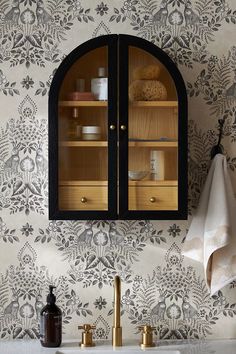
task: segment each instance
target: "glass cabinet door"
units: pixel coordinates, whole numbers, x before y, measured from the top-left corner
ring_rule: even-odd
[[[179,71],[171,72],[168,63],[174,64],[168,57],[163,60],[161,50],[156,51],[150,42],[150,47],[140,44],[142,41],[131,39],[124,37],[125,44],[121,47],[120,57],[122,76],[126,78],[126,92],[127,98],[123,100],[123,105],[120,109],[121,160],[120,167],[123,171],[120,175],[121,189],[127,193],[127,198],[120,196],[122,213],[127,218],[157,218],[159,212],[159,218],[167,219],[181,216],[185,217],[186,201],[181,202],[182,198],[187,200],[183,185],[187,183],[187,166],[181,163],[181,153],[186,163],[186,141],[183,137],[186,133],[186,93],[182,78],[178,77]],[[120,78],[120,96],[125,89]],[[128,65],[125,69],[122,60],[127,61]],[[126,157],[127,161],[125,166],[122,162]],[[181,104],[181,89],[183,100]],[[175,84],[179,79],[179,85]],[[183,122],[180,121],[182,114]]]
[[[107,128],[108,124],[107,103],[107,70],[108,66],[107,47],[102,47],[93,50],[81,57],[70,69],[64,79],[60,90],[59,111],[59,206],[60,210],[108,210],[108,195],[107,191],[108,181],[108,139]],[[101,89],[101,97],[96,97],[91,91],[91,80],[97,80],[98,90]],[[98,77],[99,68],[105,71],[100,80]]]
[[[142,49],[129,46],[129,78],[128,139],[128,210],[178,210],[178,166],[177,162],[178,156],[178,105],[177,96],[173,80],[167,70],[160,61]]]
[[[116,108],[116,60],[111,60],[115,54],[107,44],[91,48],[83,53],[83,48],[76,59],[62,77],[58,93],[57,110],[57,130],[58,134],[57,153],[58,162],[55,180],[58,181],[57,192],[57,203],[58,212],[62,218],[104,218],[110,214],[115,214],[116,206],[116,195],[112,186],[116,180],[116,166],[111,166],[115,164],[117,152],[116,139],[116,117],[113,113]]]

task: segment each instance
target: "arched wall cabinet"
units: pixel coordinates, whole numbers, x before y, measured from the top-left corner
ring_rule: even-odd
[[[93,219],[185,219],[187,215],[187,98],[185,85],[179,70],[171,59],[162,50],[146,40],[128,35],[108,35],[92,39],[79,46],[68,55],[59,67],[52,81],[49,96],[49,219],[58,219],[86,220]],[[161,69],[160,80],[167,88],[167,99],[160,101],[139,100],[129,100],[129,86],[134,79],[133,75],[135,68],[157,64]],[[70,94],[75,90],[76,79],[83,78],[85,92],[90,91],[91,78],[97,77],[98,67],[104,67],[107,72],[108,81],[107,90],[108,99],[103,101],[96,100],[90,97],[85,100],[71,100]],[[81,126],[99,126],[99,134],[88,139],[81,135]],[[71,130],[71,122],[77,122],[77,135],[73,137]],[[138,171],[143,171],[147,174],[142,179],[134,174]],[[152,170],[150,174],[150,159],[152,159]],[[150,82],[146,92],[150,92]],[[161,176],[157,174],[161,171]]]

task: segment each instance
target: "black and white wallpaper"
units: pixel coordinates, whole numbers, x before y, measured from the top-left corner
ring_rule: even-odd
[[[0,339],[37,338],[39,334],[39,314],[44,304],[49,284],[55,284],[58,304],[63,312],[63,328],[64,338],[78,338],[77,325],[84,323],[95,323],[95,339],[110,339],[113,313],[113,279],[115,274],[119,274],[122,280],[122,320],[125,338],[139,338],[137,327],[144,324],[155,326],[157,338],[166,339],[236,337],[236,282],[210,297],[204,279],[202,266],[183,257],[180,252],[209,167],[211,146],[217,141],[218,119],[225,119],[223,143],[235,192],[236,188],[236,45],[235,41],[236,19],[236,3],[232,0],[114,0],[107,1],[81,0],[0,0],[0,335]],[[120,221],[116,222],[100,221],[48,221],[48,162],[47,153],[48,115],[48,93],[53,76],[58,65],[68,53],[84,41],[100,35],[121,32],[122,27],[122,32],[138,36],[153,42],[171,56],[181,70],[188,91],[189,107],[189,221]]]

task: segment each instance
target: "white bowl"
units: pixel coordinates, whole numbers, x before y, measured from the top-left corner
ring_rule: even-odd
[[[148,172],[149,171],[128,171],[128,176],[130,180],[141,180],[147,176]]]

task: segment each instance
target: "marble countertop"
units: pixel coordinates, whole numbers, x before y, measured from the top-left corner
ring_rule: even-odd
[[[81,349],[78,345],[78,341],[76,340],[71,341],[67,340],[62,343],[61,347],[57,348],[43,348],[38,340],[13,340],[11,341],[0,341],[0,354],[71,354],[75,354],[83,351],[86,354],[101,354],[105,352],[107,354],[114,353],[114,351],[133,354],[139,354],[143,351],[138,344],[133,341],[131,342],[124,342],[122,347],[113,349],[110,341],[104,342],[97,342],[95,347]],[[145,351],[155,352],[157,354],[236,354],[236,339],[229,340],[198,340],[158,341],[156,347],[146,349]]]

